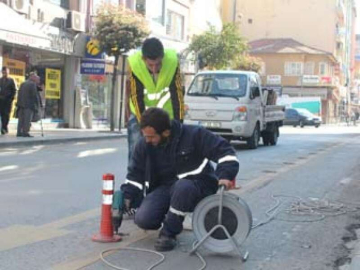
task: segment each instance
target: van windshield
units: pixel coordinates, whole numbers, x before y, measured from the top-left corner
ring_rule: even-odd
[[[205,96],[228,97],[238,98],[246,96],[247,82],[247,76],[243,74],[201,74],[196,77],[190,87],[188,91],[188,95],[193,96]]]

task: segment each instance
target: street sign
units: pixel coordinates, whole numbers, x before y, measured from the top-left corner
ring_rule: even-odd
[[[105,74],[105,61],[101,60],[83,59],[81,60],[81,64],[80,73],[82,74],[86,74],[90,75],[93,74],[97,75],[101,75]]]

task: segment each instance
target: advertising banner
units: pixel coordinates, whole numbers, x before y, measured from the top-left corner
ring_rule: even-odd
[[[61,70],[53,69],[49,69],[47,68],[45,72],[45,98],[48,99],[60,99],[61,89]]]

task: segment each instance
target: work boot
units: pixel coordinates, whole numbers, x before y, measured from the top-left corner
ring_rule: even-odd
[[[158,239],[157,239],[155,244],[154,247],[156,251],[164,252],[173,250],[176,246],[176,237],[174,236],[168,236],[161,234],[160,234]]]

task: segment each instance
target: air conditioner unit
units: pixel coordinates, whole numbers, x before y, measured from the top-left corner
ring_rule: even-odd
[[[70,11],[67,16],[67,20],[66,27],[76,31],[83,32],[85,32],[85,15],[81,13],[74,11]]]
[[[12,8],[18,12],[20,13],[27,14],[28,12],[29,4],[29,0],[12,0],[11,3]]]

